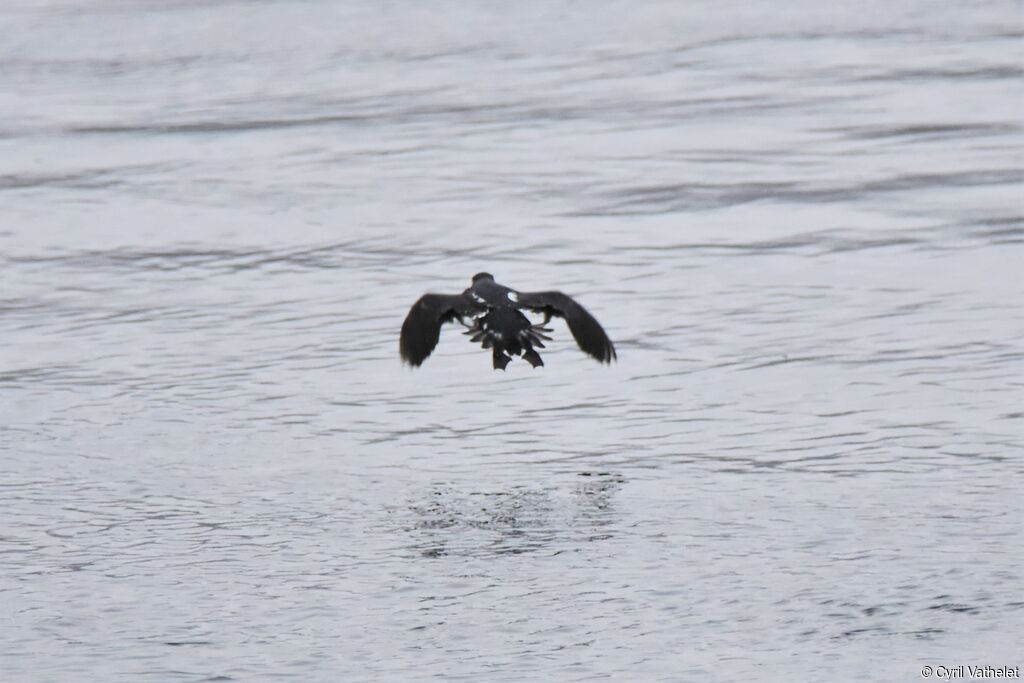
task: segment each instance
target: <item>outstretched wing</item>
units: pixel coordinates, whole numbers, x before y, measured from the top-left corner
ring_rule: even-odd
[[[557,316],[565,319],[572,334],[582,350],[602,363],[609,363],[617,357],[613,344],[597,320],[585,309],[569,296],[557,291],[548,292],[518,293],[517,306],[541,313],[548,317]]]
[[[464,295],[424,294],[411,308],[401,328],[400,341],[400,353],[402,360],[415,367],[420,366],[432,352],[438,343],[441,326],[465,315],[470,315],[477,310]]]

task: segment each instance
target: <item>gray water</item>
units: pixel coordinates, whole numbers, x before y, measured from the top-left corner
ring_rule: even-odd
[[[0,659],[4,681],[416,680],[919,681],[922,666],[1024,665],[1022,456],[1024,452],[1024,24],[1020,2],[532,3],[14,1],[0,7]],[[452,325],[429,361],[415,372],[399,364],[396,333],[408,308],[423,291],[460,292],[479,269],[520,290],[559,288],[579,298],[615,339],[620,362],[602,367],[579,352],[560,321],[541,370],[517,360],[503,374]]]

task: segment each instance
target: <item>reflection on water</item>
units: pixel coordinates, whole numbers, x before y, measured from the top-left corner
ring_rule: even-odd
[[[461,493],[446,486],[438,486],[424,502],[411,504],[408,509],[418,518],[409,530],[423,539],[416,546],[425,557],[438,557],[456,554],[477,554],[486,555],[517,554],[546,549],[555,549],[567,543],[576,544],[609,539],[609,526],[613,520],[613,495],[624,479],[607,473],[596,474],[584,472],[579,475],[589,479],[566,493],[556,490],[531,490],[521,486],[510,491]]]
[[[6,608],[0,657],[10,680],[241,680],[577,679],[652,680],[826,679],[905,680],[926,664],[1016,665],[1022,609],[1020,467],[1024,364],[1022,149],[1019,12],[1014,3],[740,6],[614,3],[391,7],[368,4],[172,2],[156,7],[79,1],[5,4],[0,19],[0,357],[0,592]],[[514,365],[504,374],[448,328],[430,362],[415,372],[399,364],[397,333],[410,302],[424,291],[458,291],[481,269],[528,289],[562,288],[599,314],[620,355],[610,369],[583,356],[559,320],[542,369]]]

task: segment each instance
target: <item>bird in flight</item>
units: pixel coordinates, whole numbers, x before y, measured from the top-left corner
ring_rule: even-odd
[[[401,328],[399,349],[402,360],[414,367],[420,366],[437,346],[442,324],[457,320],[465,326],[471,342],[480,342],[484,349],[492,349],[493,368],[504,370],[514,355],[519,355],[534,367],[545,365],[534,347],[543,348],[551,329],[546,326],[553,316],[564,318],[580,349],[602,363],[609,363],[617,358],[614,346],[597,320],[570,296],[557,291],[535,292],[520,292],[496,283],[490,273],[478,273],[472,277],[472,285],[460,294],[454,295],[428,293],[423,295],[411,308]],[[536,325],[522,313],[523,309],[544,315],[543,321]]]

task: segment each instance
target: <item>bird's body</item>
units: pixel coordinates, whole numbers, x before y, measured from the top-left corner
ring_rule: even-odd
[[[504,370],[512,356],[519,355],[535,368],[544,364],[534,347],[544,348],[543,340],[549,340],[547,324],[553,316],[564,317],[581,349],[601,362],[609,363],[616,358],[615,348],[601,326],[583,307],[562,292],[520,292],[496,283],[489,273],[479,273],[473,277],[472,285],[459,295],[425,294],[413,305],[403,324],[400,339],[400,353],[403,360],[414,367],[421,365],[434,349],[438,341],[441,325],[457,319],[465,325],[472,341],[492,350],[493,368]],[[544,322],[535,325],[522,313],[523,309],[545,314]],[[473,324],[465,323],[468,317]]]

